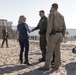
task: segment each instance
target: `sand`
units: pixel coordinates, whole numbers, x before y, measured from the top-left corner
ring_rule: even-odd
[[[49,71],[39,71],[38,68],[44,65],[44,62],[40,63],[38,61],[39,58],[41,58],[41,52],[39,47],[39,43],[36,41],[30,41],[30,46],[29,57],[29,61],[32,65],[33,66],[29,66],[24,64],[21,65],[19,62],[19,54],[20,48],[18,42],[13,40],[9,40],[9,48],[5,48],[7,47],[5,45],[4,48],[0,48],[0,75],[76,75],[76,54],[73,54],[71,51],[72,49],[75,45],[75,41],[71,43],[72,42],[64,43],[66,44],[62,43],[61,46],[61,65],[59,69],[59,70],[50,69]],[[0,45],[2,41],[3,40],[0,40]]]

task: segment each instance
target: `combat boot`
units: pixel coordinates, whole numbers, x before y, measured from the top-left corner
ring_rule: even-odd
[[[45,66],[41,67],[40,66],[39,70],[50,70],[50,68]]]
[[[52,65],[51,68],[58,69],[59,69],[59,66]]]

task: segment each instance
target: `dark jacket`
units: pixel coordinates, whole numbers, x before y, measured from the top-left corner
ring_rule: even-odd
[[[38,30],[39,28],[39,34],[46,34],[47,26],[48,22],[47,21],[47,17],[43,16],[45,17],[41,18],[37,26],[37,27],[34,28],[34,30]]]
[[[8,38],[8,34],[4,28],[2,31],[2,38],[4,39]]]
[[[19,32],[19,40],[23,40],[28,39],[27,29],[25,27],[25,23],[24,23],[17,25],[17,28]]]

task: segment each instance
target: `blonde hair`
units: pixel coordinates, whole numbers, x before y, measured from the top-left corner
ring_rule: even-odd
[[[26,21],[26,17],[23,15],[22,15],[19,17],[18,24],[24,23]]]

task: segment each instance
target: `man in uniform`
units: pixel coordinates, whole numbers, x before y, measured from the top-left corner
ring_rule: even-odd
[[[37,26],[33,29],[31,30],[34,31],[39,29],[40,39],[40,48],[42,52],[42,58],[38,60],[40,61],[38,62],[42,62],[45,61],[46,51],[46,36],[47,24],[47,16],[46,18],[44,10],[40,10],[42,11],[39,11],[39,14],[41,18]]]
[[[64,20],[64,17],[57,11],[58,7],[58,4],[54,3],[54,5],[53,3],[51,8],[52,12],[50,14],[48,21],[47,31],[46,35],[47,41],[47,48],[48,52],[47,50],[46,55],[45,65],[44,66],[39,68],[39,70],[50,70],[50,60],[52,59],[53,53],[55,50],[55,62],[54,66],[51,66],[53,68],[59,69],[60,63],[60,59],[61,61],[60,56],[60,43],[61,43],[63,38],[65,35],[66,28]]]

